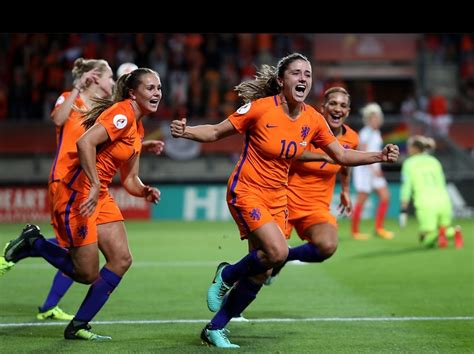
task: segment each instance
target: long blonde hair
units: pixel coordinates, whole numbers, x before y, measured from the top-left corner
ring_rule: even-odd
[[[84,73],[85,73],[93,69],[98,69],[101,75],[105,72],[109,65],[107,61],[102,59],[84,59],[83,57],[75,59],[72,71],[73,81],[74,85],[76,85]],[[83,88],[87,88],[92,82],[88,82],[90,83],[86,83],[87,86]]]

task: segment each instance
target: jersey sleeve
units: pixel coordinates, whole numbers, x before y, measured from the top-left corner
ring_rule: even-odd
[[[242,106],[235,112],[231,115],[228,118],[231,123],[237,131],[241,134],[246,131],[255,124],[256,119],[261,115],[262,111],[262,104],[258,101],[252,101]]]
[[[322,115],[318,113],[315,113],[316,128],[315,133],[312,138],[311,143],[316,147],[323,147],[331,143],[337,139],[335,137],[326,121]]]
[[[70,97],[71,92],[63,92],[57,99],[54,106],[53,110],[52,110],[50,115],[52,116],[57,110],[64,102],[69,95]]]
[[[124,110],[115,108],[109,111],[105,111],[98,117],[97,122],[103,126],[106,130],[108,134],[111,141],[115,141],[117,139],[121,137],[128,132],[133,123],[134,117],[130,116],[132,115]]]

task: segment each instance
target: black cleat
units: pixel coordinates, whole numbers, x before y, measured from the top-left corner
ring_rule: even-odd
[[[17,258],[21,251],[31,249],[34,242],[36,240],[43,237],[40,233],[40,229],[38,226],[31,224],[27,224],[17,239],[11,240],[5,249],[4,254],[5,260],[8,262],[16,262],[20,259]]]
[[[77,340],[102,341],[105,341],[113,339],[109,336],[104,336],[96,334],[91,331],[91,326],[87,322],[83,322],[77,321],[72,320],[65,329],[64,334],[64,339]]]

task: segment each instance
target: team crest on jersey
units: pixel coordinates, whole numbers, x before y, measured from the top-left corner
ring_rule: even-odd
[[[260,220],[261,216],[261,212],[259,208],[253,208],[251,212],[250,213],[250,217],[254,220]]]
[[[117,114],[119,115],[115,115],[113,119],[113,122],[116,128],[121,129],[123,129],[127,124],[127,118],[126,116],[122,114]]]
[[[65,100],[64,96],[60,95],[62,96],[58,97],[57,102],[56,100],[55,107],[56,107],[62,104]]]
[[[302,139],[305,139],[308,135],[310,131],[310,127],[305,125],[301,129],[301,135]]]
[[[84,239],[87,235],[88,234],[88,230],[87,225],[82,225],[78,227],[76,231],[78,236]]]
[[[248,103],[244,105],[239,108],[238,107],[237,113],[241,114],[245,114],[246,113],[250,110],[251,106],[251,102]]]

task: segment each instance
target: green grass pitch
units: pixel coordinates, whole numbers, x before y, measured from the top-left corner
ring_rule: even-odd
[[[451,243],[448,249],[423,249],[418,243],[415,219],[410,219],[407,229],[399,229],[394,220],[388,220],[386,227],[396,233],[395,239],[389,241],[375,238],[365,241],[355,241],[349,238],[349,224],[347,220],[340,221],[340,244],[335,256],[321,264],[288,264],[272,286],[263,288],[256,301],[243,313],[251,322],[231,322],[228,326],[231,341],[241,346],[240,352],[267,353],[370,353],[374,352],[447,353],[474,353],[474,220],[457,220],[463,228],[465,248],[457,250]],[[248,252],[246,243],[239,240],[236,226],[231,222],[126,222],[134,264],[92,324],[95,333],[113,336],[113,341],[100,343],[63,340],[64,323],[37,321],[35,315],[47,293],[56,270],[40,258],[32,258],[22,261],[0,279],[0,353],[162,353],[192,353],[221,352],[202,345],[199,336],[200,330],[212,316],[206,306],[206,293],[218,263],[223,260],[235,262]],[[87,286],[75,283],[60,303],[63,309],[74,314],[87,291]],[[23,224],[0,224],[0,247],[19,233]],[[363,221],[362,230],[373,228],[373,221]],[[41,223],[44,234],[51,234],[51,226]],[[297,245],[301,242],[294,234],[289,244]]]

